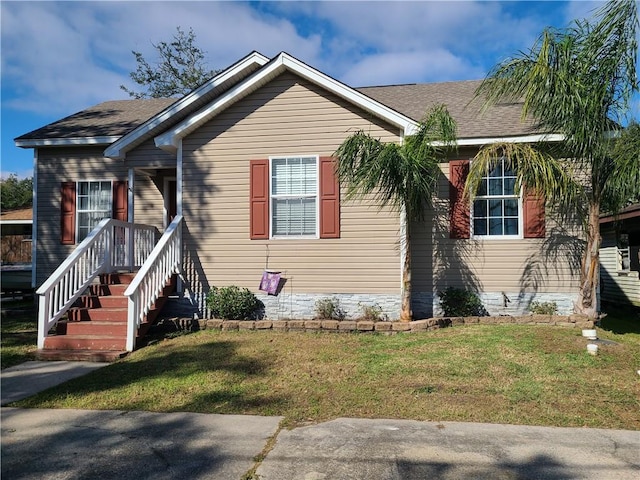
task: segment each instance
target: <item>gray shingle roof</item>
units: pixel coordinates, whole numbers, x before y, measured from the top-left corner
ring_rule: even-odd
[[[379,102],[384,104],[417,121],[421,120],[429,108],[436,104],[444,103],[458,124],[458,137],[463,138],[475,138],[513,136],[532,134],[537,132],[532,122],[521,122],[522,103],[508,103],[500,104],[480,114],[480,101],[476,100],[471,103],[481,80],[383,86],[357,88],[357,90]]]
[[[444,103],[458,123],[458,138],[480,138],[524,135],[536,132],[531,122],[521,123],[520,118],[522,104],[517,103],[501,104],[480,115],[478,102],[468,106],[480,81],[460,81],[454,82],[363,87],[356,90],[414,120],[420,121],[428,109],[435,104]],[[16,138],[16,140],[33,140],[59,138],[116,137],[125,135],[176,101],[173,97],[166,99],[145,99],[110,101],[101,103]]]
[[[163,110],[176,101],[175,97],[161,99],[146,99],[107,101],[71,115],[55,122],[20,136],[15,140],[27,140],[61,138],[73,138],[122,136],[137,127],[145,121]]]

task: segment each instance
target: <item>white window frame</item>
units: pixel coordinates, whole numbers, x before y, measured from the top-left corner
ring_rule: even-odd
[[[292,240],[301,239],[318,239],[320,226],[319,222],[320,208],[319,210],[320,198],[320,166],[319,155],[275,155],[269,157],[269,239],[288,239]],[[302,198],[315,198],[315,234],[311,235],[274,235],[273,230],[274,199],[278,198],[289,198],[293,199]],[[315,170],[316,176],[316,190],[314,194],[294,195],[273,195],[273,161],[285,159],[301,159],[303,158],[313,158],[316,166]]]
[[[92,179],[90,180],[82,180],[76,182],[75,214],[76,219],[75,230],[76,244],[82,242],[86,236],[80,239],[80,214],[83,213],[106,212],[106,210],[82,210],[80,207],[80,184],[86,183],[90,187],[90,183],[109,183],[109,193],[110,197],[109,204],[109,213],[108,217],[102,217],[105,218],[113,218],[113,181],[105,179]],[[87,235],[95,228],[95,224],[87,233]]]
[[[617,272],[625,274],[631,272],[631,249],[629,243],[629,234],[626,232],[616,233],[616,246],[617,256],[616,260],[617,268]],[[626,247],[621,246],[623,242],[622,236],[624,235],[626,236]],[[625,269],[625,258],[627,264]]]
[[[524,239],[524,214],[522,194],[523,189],[521,187],[519,195],[490,195],[489,193],[488,178],[499,178],[501,177],[489,177],[489,171],[482,177],[487,179],[487,194],[479,196],[477,195],[473,197],[470,207],[470,224],[471,238],[481,240],[505,240]],[[518,234],[514,234],[508,235],[504,234],[500,235],[482,234],[476,234],[474,230],[474,208],[475,200],[494,200],[511,199],[509,198],[517,199],[518,209]],[[495,160],[499,160],[503,162],[506,160],[505,156]],[[489,207],[487,201],[487,216],[489,213]],[[503,171],[502,178],[504,182],[504,169]],[[504,211],[502,217],[504,219]]]

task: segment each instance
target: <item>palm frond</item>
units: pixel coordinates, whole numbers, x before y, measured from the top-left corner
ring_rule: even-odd
[[[426,114],[414,135],[407,136],[402,144],[383,142],[360,130],[348,137],[335,152],[338,162],[337,173],[346,190],[347,199],[361,199],[367,196],[372,196],[380,208],[389,206],[398,211],[404,209],[409,220],[417,220],[423,218],[425,211],[425,206],[429,205],[437,187],[437,179],[440,172],[438,162],[444,158],[447,150],[455,147],[456,133],[456,124],[444,105],[437,105]]]
[[[571,163],[560,159],[550,154],[547,146],[543,145],[504,142],[492,144],[482,148],[471,162],[464,193],[467,199],[473,198],[480,186],[482,179],[492,168],[498,158],[505,158],[505,165],[514,170],[517,178],[515,194],[520,194],[521,187],[526,186],[527,191],[534,191],[543,196],[559,210],[566,213],[579,211],[581,205],[585,203],[585,187],[576,181],[576,172],[571,170]]]

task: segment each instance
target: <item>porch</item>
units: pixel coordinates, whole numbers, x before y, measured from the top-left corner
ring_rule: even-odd
[[[38,324],[38,357],[42,359],[81,359],[99,361],[112,361],[134,350],[140,339],[155,320],[168,294],[175,285],[176,276],[181,275],[182,255],[182,216],[176,215],[158,240],[157,227],[104,218],[42,285],[36,292],[39,297]]]

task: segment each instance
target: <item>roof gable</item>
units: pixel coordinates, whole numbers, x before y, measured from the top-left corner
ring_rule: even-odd
[[[214,100],[203,109],[185,119],[155,138],[155,145],[163,149],[173,152],[177,150],[180,140],[204,124],[231,105],[259,88],[286,71],[294,73],[304,78],[397,127],[406,134],[412,133],[418,124],[414,120],[313,68],[284,52],[280,54],[254,73]]]
[[[167,128],[183,119],[191,113],[221,94],[268,62],[268,58],[255,51],[245,57],[224,70],[202,85],[180,99],[164,110],[158,113],[117,141],[106,149],[104,156],[114,158],[124,158],[125,153],[146,140],[160,133]]]

